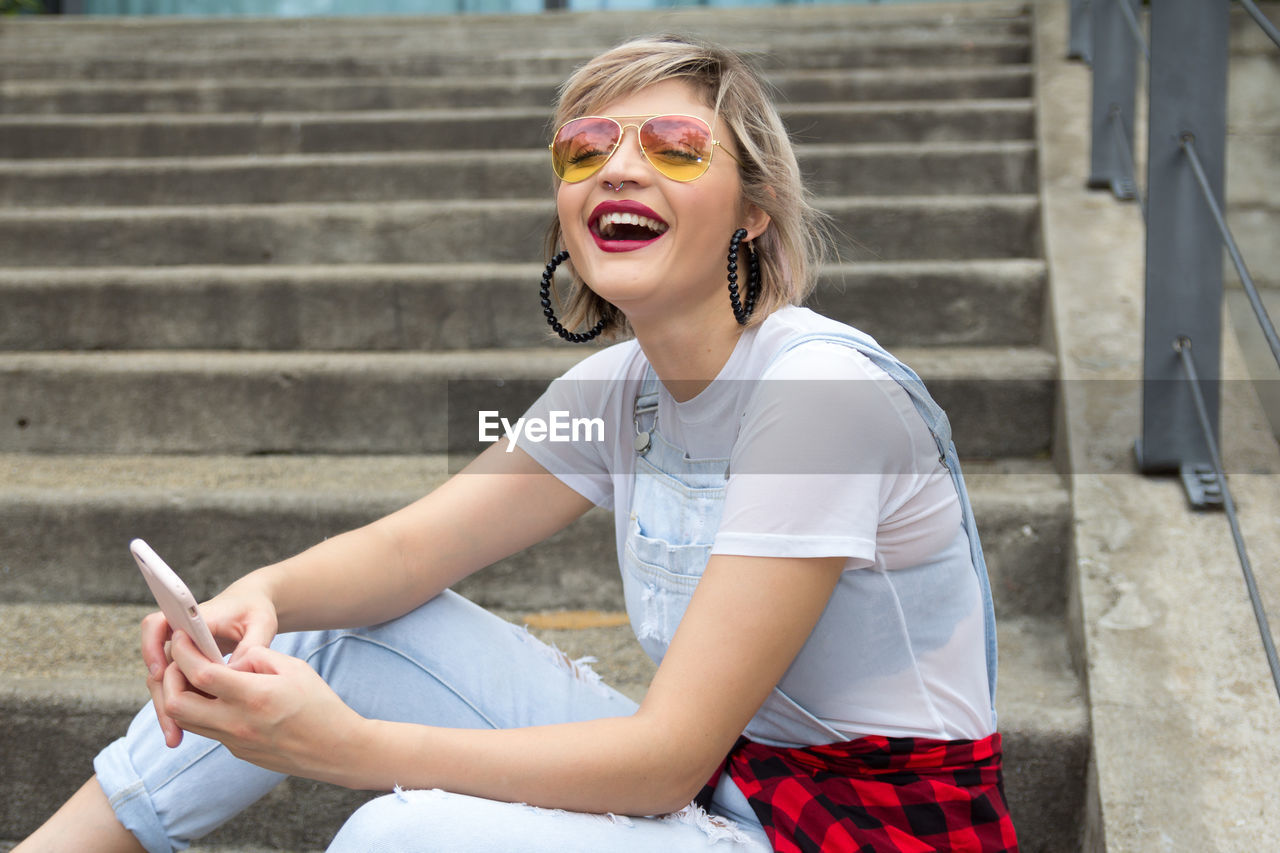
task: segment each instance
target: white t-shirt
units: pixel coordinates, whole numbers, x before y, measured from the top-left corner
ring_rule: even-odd
[[[816,628],[777,687],[817,720],[812,732],[776,731],[763,722],[747,736],[777,745],[799,745],[872,736],[982,739],[994,730],[986,672],[982,606],[956,492],[933,439],[906,392],[859,352],[837,343],[810,341],[778,357],[782,344],[801,334],[849,329],[807,309],[788,306],[744,333],[717,378],[695,398],[678,403],[659,385],[657,431],[693,459],[729,458],[724,510],[711,553],[758,556],[847,557],[846,569]],[[545,468],[596,504],[614,511],[619,554],[625,541],[635,463],[633,407],[649,365],[636,341],[627,341],[591,355],[556,380],[525,416],[603,420],[603,440],[518,442]]]

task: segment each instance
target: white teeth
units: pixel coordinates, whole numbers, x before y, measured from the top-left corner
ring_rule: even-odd
[[[627,225],[644,227],[656,233],[661,234],[667,230],[667,225],[654,219],[633,213],[617,212],[611,212],[601,216],[597,222],[597,226],[602,236],[609,236],[613,234],[617,225]]]

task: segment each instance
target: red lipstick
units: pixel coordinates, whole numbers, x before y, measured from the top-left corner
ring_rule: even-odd
[[[616,253],[634,251],[649,245],[661,238],[668,228],[667,224],[655,211],[640,203],[628,200],[610,200],[600,204],[592,211],[588,222],[589,230],[598,247],[603,251]],[[636,237],[634,230],[628,235],[634,239],[622,239],[613,235],[612,230],[619,226],[641,227],[651,233],[650,237]],[[617,222],[619,216],[629,217],[628,222]],[[601,222],[604,217],[610,217],[614,220],[606,224]]]

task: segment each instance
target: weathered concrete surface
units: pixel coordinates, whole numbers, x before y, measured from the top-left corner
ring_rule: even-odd
[[[0,212],[0,254],[8,267],[82,267],[115,266],[400,263],[523,262],[542,256],[542,243],[555,206],[549,199],[367,202],[159,207],[6,209]],[[971,195],[825,198],[818,202],[837,236],[836,250],[841,260],[960,260],[1037,257],[1039,250],[1038,206],[1034,195]],[[504,240],[487,239],[496,233]]]
[[[86,453],[348,453],[416,454],[483,450],[477,439],[479,411],[521,412],[536,399],[544,385],[582,358],[584,353],[566,350],[533,349],[430,353],[226,353],[212,351],[0,354],[0,452],[58,453],[73,448]],[[1031,348],[957,347],[945,350],[900,348],[899,352],[930,385],[932,394],[948,410],[957,444],[967,457],[1032,456],[1049,452],[1055,365],[1046,351]]]
[[[342,113],[234,113],[214,115],[168,114],[42,116],[0,117],[0,156],[11,158],[87,158],[413,151],[427,146],[484,149],[537,149],[546,144],[548,111],[544,106],[439,110],[365,111]],[[847,143],[926,142],[1027,138],[1031,133],[1033,108],[1025,99],[995,99],[991,100],[872,102],[839,105],[811,104],[779,108],[785,122],[801,130],[794,135],[799,142],[838,138]]]
[[[386,110],[551,104],[561,77],[553,76],[516,79],[478,76],[464,79],[383,78],[372,81],[341,79],[121,81],[55,80],[0,81],[0,114],[192,113],[357,110]],[[1031,90],[1030,66],[1016,65],[1007,67],[878,69],[781,71],[769,76],[782,102],[1027,97]]]
[[[124,547],[135,535],[147,539],[182,575],[199,599],[211,597],[245,571],[277,560],[406,505],[443,482],[448,466],[443,456],[282,456],[247,458],[199,456],[25,456],[0,453],[0,480],[7,486],[0,500],[0,602],[143,603],[150,600]],[[1001,617],[1037,616],[1056,619],[1065,602],[1064,563],[1069,533],[1065,491],[1059,477],[1042,461],[1004,460],[988,464],[968,463],[966,472]],[[508,609],[622,609],[623,601],[613,544],[613,518],[597,508],[560,533],[460,583],[458,590],[484,606]]]
[[[1280,247],[1274,237],[1280,224],[1280,112],[1276,93],[1280,88],[1280,51],[1239,4],[1232,4],[1230,36],[1231,54],[1228,68],[1226,197],[1228,221],[1248,263],[1251,275],[1262,286],[1280,290]],[[1263,0],[1258,6],[1271,23],[1280,23],[1280,3]],[[1238,276],[1228,261],[1226,279],[1231,287],[1237,286]]]
[[[221,156],[207,159],[158,157],[0,161],[0,204],[18,207],[57,207],[339,202],[474,198],[530,198],[546,194],[553,180],[544,151],[532,146],[527,150],[453,151],[334,154]],[[798,154],[811,191],[820,196],[837,192],[855,196],[886,196],[923,194],[1023,194],[1035,192],[1035,147],[1029,138],[1004,141],[990,141],[848,145],[843,143],[801,146]]]
[[[172,349],[176,350],[435,351],[545,346],[553,335],[541,314],[531,310],[541,265],[527,264],[415,264],[141,267],[0,269],[0,351]],[[853,323],[889,347],[984,346],[1038,346],[1042,338],[1046,285],[1045,267],[1039,258],[967,261],[869,262],[828,265],[820,270],[818,287],[810,304],[826,315]],[[477,301],[487,306],[483,313],[472,310]]]
[[[1268,671],[1224,515],[1190,511],[1178,482],[1136,475],[1130,447],[1139,430],[1143,264],[1142,226],[1137,208],[1086,190],[1089,70],[1066,60],[1067,3],[1043,0],[1035,5],[1043,155],[1042,188],[1056,332],[1067,392],[1064,463],[1072,471],[1080,657],[1086,661],[1097,781],[1087,848],[1114,851],[1231,851],[1276,849],[1280,842],[1280,795],[1275,782],[1280,763],[1280,705]],[[1273,614],[1280,606],[1280,577],[1272,570],[1280,556],[1276,522],[1280,515],[1280,457],[1248,383],[1227,383],[1223,405],[1224,452],[1251,557]],[[1233,336],[1228,335],[1224,354],[1227,376],[1245,375]]]

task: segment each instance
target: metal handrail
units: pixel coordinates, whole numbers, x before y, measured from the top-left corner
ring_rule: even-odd
[[[1149,63],[1151,58],[1150,47],[1132,6],[1127,3],[1120,3],[1119,8],[1124,21],[1136,43],[1140,48],[1145,59]]]
[[[1190,165],[1220,232],[1221,236],[1239,276],[1273,356],[1280,367],[1280,338],[1245,264],[1244,259],[1225,219],[1224,214],[1212,192],[1205,171],[1194,146],[1194,137],[1188,134],[1182,138],[1182,146],[1187,155]]]
[[[1280,697],[1280,662],[1273,639],[1268,619],[1247,552],[1233,498],[1229,489],[1223,488],[1223,502],[1264,649],[1278,697]],[[1226,480],[1220,453],[1212,435],[1207,409],[1191,354],[1192,344],[1190,339],[1181,337],[1175,341],[1174,346],[1188,379],[1189,386],[1201,424],[1213,471],[1220,482],[1225,484]]]
[[[1271,40],[1278,46],[1280,46],[1280,30],[1265,17],[1260,10],[1252,0],[1238,0],[1242,6]]]
[[[1090,55],[1095,59],[1093,123],[1090,187],[1108,187],[1120,198],[1127,198],[1125,180],[1133,181],[1132,141],[1123,132],[1124,117],[1132,114],[1132,89],[1136,87],[1132,45],[1140,45],[1150,68],[1147,197],[1137,193],[1147,227],[1147,303],[1144,309],[1143,436],[1136,447],[1140,466],[1148,473],[1177,469],[1194,507],[1221,507],[1226,514],[1275,688],[1280,698],[1280,661],[1252,567],[1217,442],[1217,399],[1205,400],[1198,362],[1214,385],[1220,377],[1221,251],[1227,249],[1274,358],[1280,366],[1280,339],[1225,218],[1222,201],[1226,130],[1225,107],[1228,9],[1196,0],[1162,0],[1158,9],[1153,4],[1150,42],[1144,36],[1132,0],[1093,0],[1091,5],[1073,3],[1072,12],[1087,10],[1096,44],[1072,44],[1073,55]],[[1238,1],[1278,47],[1280,33],[1251,0]],[[1198,208],[1186,199],[1194,193],[1185,177],[1188,170],[1205,204]],[[1203,48],[1197,58],[1187,61],[1190,45]],[[1194,354],[1192,340],[1198,336],[1207,345]],[[1168,348],[1171,337],[1177,365],[1169,362]],[[1202,157],[1197,132],[1211,156]],[[1185,381],[1174,384],[1178,365]],[[1084,28],[1072,20],[1073,36]],[[1189,434],[1198,422],[1199,441]]]
[[[1137,201],[1145,225],[1148,207],[1145,191],[1138,184],[1132,150],[1132,133],[1125,127],[1121,110],[1117,106],[1108,113],[1116,151],[1121,160],[1121,172],[1119,178],[1120,183],[1114,189],[1117,197],[1126,200],[1131,198]]]

